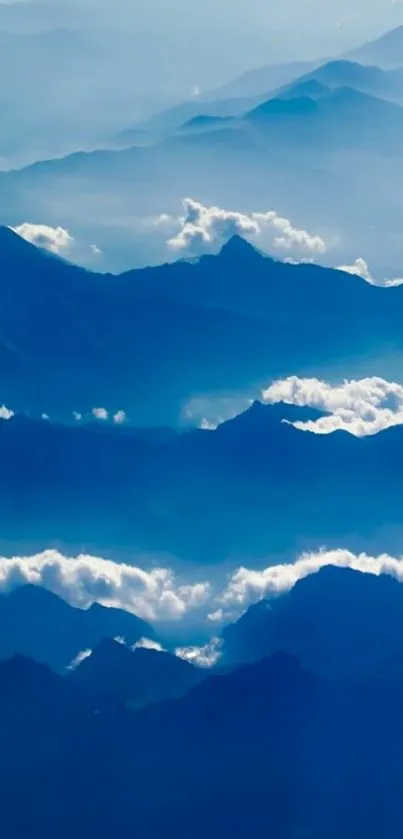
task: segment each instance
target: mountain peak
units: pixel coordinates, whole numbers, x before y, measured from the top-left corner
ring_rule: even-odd
[[[220,251],[220,257],[224,257],[233,260],[243,259],[260,258],[263,256],[252,244],[238,234],[235,234],[224,244]]]

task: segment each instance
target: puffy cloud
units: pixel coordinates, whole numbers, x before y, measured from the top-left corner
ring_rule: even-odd
[[[336,430],[346,430],[358,437],[376,433],[389,427],[403,423],[403,386],[395,382],[389,382],[381,378],[373,377],[356,380],[346,380],[340,385],[333,385],[315,378],[300,378],[293,376],[286,379],[275,381],[262,394],[262,398],[265,403],[274,404],[279,402],[317,409],[326,412],[327,416],[321,417],[314,421],[299,421],[292,424],[298,429],[318,433],[330,433]]]
[[[14,415],[14,412],[8,408],[4,405],[3,405],[1,406],[0,407],[0,419],[7,420],[11,419]]]
[[[102,253],[98,247],[94,244],[87,246],[80,243],[72,236],[68,230],[60,226],[54,227],[48,225],[25,222],[11,229],[24,239],[34,245],[50,252],[56,255],[85,264],[90,263]]]
[[[93,408],[92,410],[92,414],[95,418],[99,420],[106,421],[109,419],[109,413],[105,408],[99,407],[101,408]]]
[[[127,418],[126,414],[123,410],[119,410],[113,415],[113,419],[114,423],[119,425],[125,423]]]
[[[321,253],[326,252],[326,244],[320,236],[311,234],[306,231],[294,227],[290,221],[280,216],[276,211],[244,213],[225,209],[214,206],[207,207],[191,198],[185,198],[183,202],[184,214],[176,220],[172,218],[172,223],[178,231],[167,242],[168,246],[175,251],[185,252],[195,255],[208,251],[237,234],[264,244],[268,247],[280,250],[294,250],[298,252],[307,251]],[[167,226],[167,215],[160,216],[161,226]]]
[[[78,653],[77,655],[70,663],[66,668],[70,671],[75,671],[85,659],[92,655],[92,649],[87,649]]]
[[[403,278],[398,278],[390,279],[386,278],[380,281],[378,281],[374,278],[367,262],[362,257],[358,257],[352,265],[346,265],[338,266],[337,270],[354,275],[359,276],[371,284],[380,286],[389,287],[398,286],[403,284]]]
[[[64,255],[73,248],[75,240],[70,234],[68,230],[60,226],[56,227],[52,227],[47,225],[27,222],[11,229],[27,241],[39,247],[58,255]]]
[[[203,646],[178,647],[175,651],[176,656],[197,666],[203,668],[211,668],[217,663],[222,654],[221,650],[222,644],[222,640],[217,637],[213,637],[208,643]]]
[[[165,652],[164,648],[161,643],[154,640],[143,637],[133,645],[132,649],[144,649],[151,650],[159,652]]]
[[[290,590],[298,581],[323,568],[330,565],[376,575],[388,574],[403,583],[403,558],[398,558],[385,554],[373,557],[365,553],[355,554],[345,549],[323,550],[317,552],[305,553],[293,564],[283,564],[272,566],[260,571],[242,567],[237,570],[230,578],[227,586],[218,599],[226,613],[227,618],[237,616],[252,604],[266,597],[282,594]]]
[[[63,597],[75,606],[86,607],[95,602],[124,609],[146,620],[173,620],[182,618],[189,610],[200,609],[209,598],[210,588],[208,582],[198,582],[191,584],[180,584],[170,568],[158,567],[148,570],[90,555],[80,555],[74,558],[68,557],[55,550],[47,550],[40,554],[0,559],[0,589],[9,590],[26,583],[40,585]]]

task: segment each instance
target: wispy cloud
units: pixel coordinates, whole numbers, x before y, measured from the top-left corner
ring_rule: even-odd
[[[299,421],[292,424],[300,430],[326,434],[338,430],[345,430],[359,437],[379,432],[387,428],[403,423],[403,386],[395,382],[390,382],[378,377],[371,377],[358,380],[344,380],[340,385],[333,385],[316,378],[301,378],[294,376],[273,382],[262,394],[262,400],[268,404],[283,403],[312,408],[326,412],[326,416],[321,417],[314,421]]]
[[[223,243],[236,234],[249,238],[257,244],[279,252],[294,251],[297,255],[306,252],[324,253],[327,249],[325,241],[319,236],[294,226],[291,221],[280,216],[276,211],[243,213],[214,206],[206,206],[191,198],[184,198],[183,203],[183,214],[176,218],[162,214],[156,224],[167,229],[171,226],[177,231],[167,241],[168,247],[177,252],[197,255],[213,249]]]
[[[176,656],[184,660],[203,668],[212,668],[218,661],[222,654],[222,640],[218,637],[214,637],[206,644],[202,646],[196,646],[180,647],[176,648],[175,653]]]
[[[382,280],[376,280],[373,276],[368,264],[364,258],[360,257],[355,260],[354,264],[337,266],[337,270],[354,275],[359,276],[371,284],[386,287],[398,286],[403,284],[403,278],[393,278],[395,279],[385,278]]]

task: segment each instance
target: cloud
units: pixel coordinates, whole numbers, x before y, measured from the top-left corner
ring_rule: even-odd
[[[14,412],[8,408],[4,405],[3,405],[1,406],[0,407],[0,419],[7,420],[11,419],[14,415]]]
[[[183,202],[184,215],[171,221],[177,232],[167,240],[168,247],[175,251],[184,252],[195,255],[208,251],[223,243],[236,234],[252,239],[255,243],[281,251],[294,250],[299,253],[306,251],[320,253],[324,253],[327,249],[324,241],[320,236],[311,234],[304,230],[295,228],[289,220],[282,217],[275,211],[245,213],[225,209],[214,206],[207,207],[191,198],[185,198]],[[165,214],[160,217],[161,225],[166,227],[168,218]]]
[[[123,410],[119,410],[113,415],[113,419],[114,423],[119,425],[125,423],[127,418],[126,414]]]
[[[175,655],[180,658],[201,668],[211,668],[216,664],[222,655],[221,649],[223,641],[218,637],[214,637],[204,646],[177,647],[175,651]]]
[[[103,421],[107,421],[109,418],[109,413],[105,408],[99,407],[101,408],[93,408],[92,411],[92,415],[97,419]]]
[[[77,655],[70,663],[66,668],[70,671],[75,671],[85,659],[92,655],[92,649],[87,649],[78,653]]]
[[[144,649],[151,650],[159,652],[165,652],[164,648],[161,643],[154,640],[143,637],[133,645],[132,649]]]
[[[283,403],[323,410],[327,415],[313,421],[291,423],[300,430],[324,434],[339,430],[345,430],[358,437],[374,434],[387,428],[403,423],[403,386],[395,382],[389,382],[381,378],[373,377],[356,380],[344,380],[341,385],[333,385],[315,378],[300,378],[293,376],[286,379],[274,381],[262,394],[262,400],[267,404]]]
[[[371,284],[386,287],[393,287],[403,284],[403,278],[396,278],[392,279],[384,278],[383,280],[379,281],[374,278],[367,262],[362,257],[358,257],[352,265],[345,265],[339,266],[335,269],[349,274],[356,275],[364,279]]]
[[[47,550],[40,554],[0,559],[0,590],[10,590],[20,585],[30,583],[42,586],[64,598],[73,605],[85,608],[94,602],[127,610],[146,620],[176,620],[182,618],[188,611],[200,609],[209,598],[210,588],[208,582],[198,582],[190,584],[180,584],[171,568],[155,567],[148,571],[125,563],[120,564],[103,558],[89,555],[80,555],[76,557],[68,557],[55,550]]]
[[[242,567],[237,570],[230,578],[227,587],[218,598],[225,612],[227,618],[236,617],[251,605],[269,596],[276,596],[287,592],[300,580],[318,571],[322,568],[330,565],[376,575],[387,574],[403,583],[403,558],[397,558],[384,554],[374,557],[365,553],[355,554],[345,549],[323,550],[305,553],[293,564],[283,564],[269,567],[261,571]]]
[[[93,260],[101,255],[101,250],[94,244],[87,246],[77,241],[70,233],[67,229],[60,226],[54,227],[48,225],[25,222],[11,229],[24,239],[37,247],[48,251],[53,254],[85,264],[93,262]]]

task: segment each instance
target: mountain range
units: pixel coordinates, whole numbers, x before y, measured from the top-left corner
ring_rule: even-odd
[[[0,659],[7,659],[16,654],[21,654],[48,665],[62,674],[79,654],[96,646],[105,638],[124,637],[128,644],[133,644],[143,637],[155,639],[155,632],[151,626],[128,612],[117,609],[103,607],[96,603],[87,609],[73,608],[64,600],[47,590],[33,585],[19,587],[10,593],[0,595]]]

